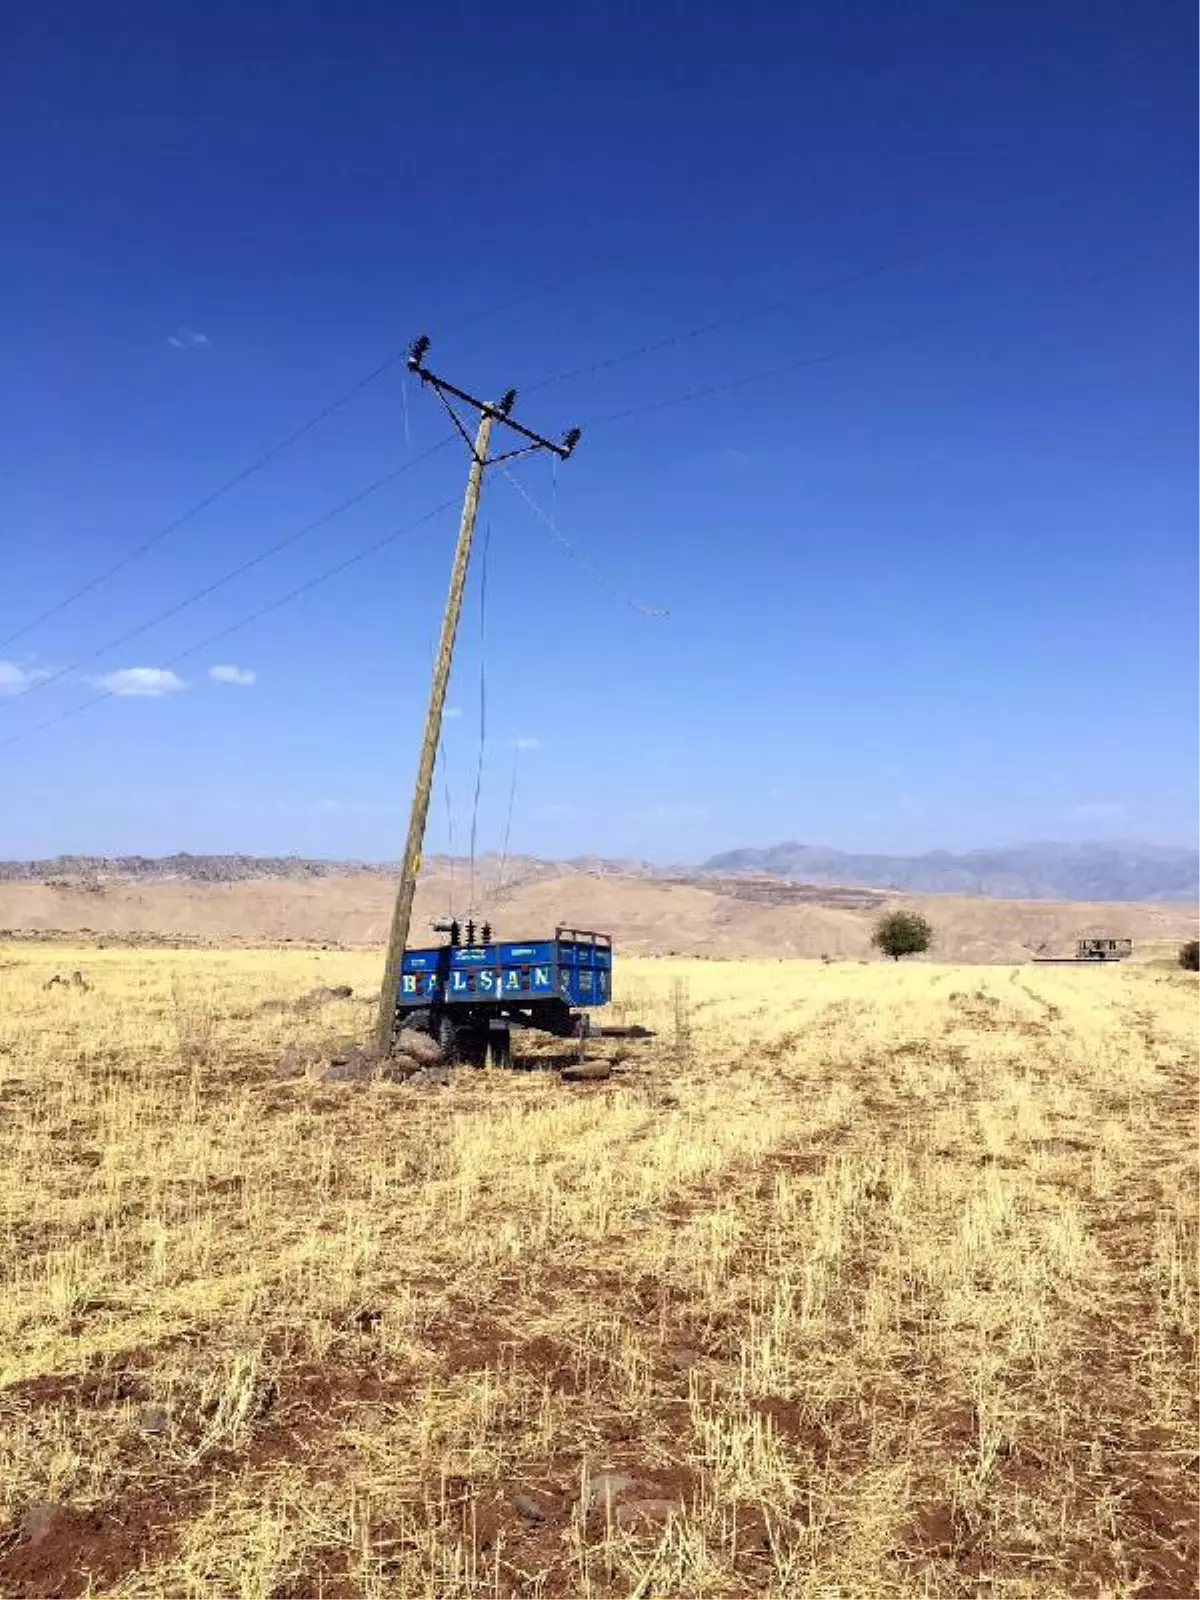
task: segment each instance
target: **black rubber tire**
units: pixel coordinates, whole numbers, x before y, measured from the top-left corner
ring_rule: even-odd
[[[488,1044],[488,1033],[486,1029],[466,1028],[460,1030],[456,1047],[457,1058],[462,1064],[481,1069],[486,1063]]]
[[[443,1014],[437,1021],[436,1030],[431,1029],[441,1049],[444,1062],[453,1063],[457,1058],[460,1030],[449,1015]]]
[[[400,1030],[413,1030],[433,1034],[432,1013],[427,1009],[417,1009],[404,1014],[400,1023]]]

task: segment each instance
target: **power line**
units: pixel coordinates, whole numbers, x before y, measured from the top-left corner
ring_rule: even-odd
[[[439,760],[441,769],[447,826],[448,864],[448,909],[451,919],[455,917],[455,878],[453,813],[450,788],[448,766],[444,736],[439,736]]]
[[[223,481],[182,513],[161,527],[115,562],[90,578],[0,641],[0,650],[5,649],[130,566],[300,441],[383,375],[408,358],[408,344],[393,351],[361,378],[243,468]],[[544,295],[545,288],[523,292],[451,322],[444,331],[453,331]],[[570,274],[564,281],[573,281],[579,274]]]
[[[678,394],[586,420],[583,427],[592,428],[613,424],[706,397],[727,392],[813,366],[822,365],[871,350],[898,343],[971,320],[972,312],[947,315],[820,353],[798,358],[731,379],[693,388]],[[1061,278],[1009,301],[1002,309],[1012,309],[1061,290],[1075,288],[1152,269],[1143,263],[1132,266],[1103,268],[1095,271]]]
[[[508,857],[517,785],[518,765],[520,753],[520,745],[517,741],[513,747],[513,760],[508,799],[506,819],[502,842],[501,859],[493,899],[498,901],[503,892],[505,875]]]
[[[591,419],[587,425],[591,427],[613,424],[639,416],[714,395],[732,391],[742,387],[813,366],[824,364],[872,349],[907,340],[969,319],[970,313],[931,319],[906,329],[860,341],[831,350],[800,358],[717,383],[696,387],[679,394]],[[605,579],[585,556],[572,545],[559,528],[556,520],[543,509],[520,481],[502,464],[501,469],[515,489],[526,501],[568,555],[586,570],[592,578],[617,598],[645,615],[664,617],[667,613],[647,607],[618,590]],[[397,472],[384,477],[341,506],[334,509],[303,529],[249,561],[209,586],[126,634],[119,640],[102,647],[106,650],[139,634],[158,622],[176,613],[244,571],[264,560],[277,549],[301,536],[304,532],[311,531],[323,521],[345,509],[359,498],[363,498]],[[369,555],[376,549],[389,542],[404,530],[398,530],[344,562],[337,564],[313,580],[233,624],[228,628],[209,636],[197,646],[168,660],[168,666],[210,645],[226,635],[307,591],[313,584],[321,582]],[[1018,305],[1040,298],[1048,292],[1076,287],[1114,277],[1123,276],[1139,270],[1145,270],[1144,266],[1099,269],[1094,272],[1065,277],[1046,287],[1037,289],[1017,298],[1009,304]],[[49,726],[101,700],[111,698],[112,691],[105,692],[47,719],[0,742],[1,747]],[[390,357],[388,362],[384,363],[355,388],[360,388],[393,363]],[[296,434],[276,448],[273,453],[278,454],[292,438],[300,436],[301,429]],[[344,398],[320,415],[326,415],[351,394],[349,390]],[[432,449],[439,449],[447,440],[440,440]],[[78,593],[85,592],[87,588],[94,587],[95,583],[84,586]],[[412,465],[425,457],[421,456],[404,466]],[[63,673],[56,673],[54,678],[62,677]],[[311,422],[314,427],[320,416]],[[9,642],[20,634],[11,636]],[[432,454],[431,450],[424,455]]]
[[[237,631],[295,600],[425,524],[455,504],[454,499],[448,499],[415,519],[395,529],[278,597],[256,608],[232,623],[206,636],[194,644],[166,659],[164,667],[169,668],[200,653]],[[0,741],[0,749],[14,744],[117,695],[117,690],[103,690],[95,695]]]
[[[933,245],[888,258],[869,267],[848,272],[826,282],[804,288],[761,305],[753,306],[634,347],[622,352],[571,368],[522,387],[522,394],[528,394],[561,382],[601,372],[773,313],[799,303],[884,274],[900,266],[945,253],[949,244]]]
[[[17,630],[0,641],[0,649],[6,648],[128,567],[248,479],[263,469],[274,459],[298,442],[405,357],[405,351],[401,349],[392,353],[360,380],[241,470],[223,482],[184,512],[160,528],[120,559],[91,578]]]
[[[96,658],[129,642],[209,596],[362,502],[380,489],[443,448],[452,441],[453,436],[448,434],[426,450],[371,482],[337,505],[329,509],[184,598],[64,666],[38,679],[20,695],[11,698],[8,703],[14,705],[29,695],[62,679]]]
[[[479,607],[480,646],[479,689],[479,735],[469,843],[470,854],[468,916],[473,916],[475,907],[477,830],[487,731],[486,656],[487,583],[488,559],[491,537],[491,518],[486,522],[481,558],[481,577]]]
[[[608,592],[611,597],[630,607],[645,617],[653,619],[666,619],[669,615],[668,610],[648,607],[615,586],[569,541],[558,526],[556,519],[546,511],[510,469],[502,465],[499,470],[530,507],[560,546],[591,578]]]

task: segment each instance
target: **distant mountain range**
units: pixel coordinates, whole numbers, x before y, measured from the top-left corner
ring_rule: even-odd
[[[553,862],[526,856],[481,857],[476,864],[483,881],[502,880],[509,885],[565,875],[703,883],[708,876],[771,876],[810,884],[1024,900],[1136,902],[1192,902],[1200,898],[1200,853],[1193,849],[1132,844],[1028,844],[956,854],[938,851],[918,856],[856,854],[790,842],[763,849],[739,849],[716,855],[699,867],[654,865],[641,861],[583,857]],[[179,853],[161,857],[62,856],[44,860],[0,862],[0,881],[99,887],[110,879],[151,882],[232,883],[268,879],[292,881],[338,878],[354,874],[395,877],[397,864],[303,858]],[[448,864],[443,856],[426,857],[425,873],[437,872]]]
[[[849,853],[787,841],[764,849],[739,849],[719,854],[704,863],[704,870],[723,873],[770,874],[812,883],[870,886],[919,893],[989,896],[998,899],[1123,902],[1194,901],[1200,896],[1200,852],[1188,848],[1119,843],[1034,843],[955,854],[939,851],[916,856]]]

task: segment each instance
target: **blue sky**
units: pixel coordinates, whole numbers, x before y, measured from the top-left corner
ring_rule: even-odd
[[[477,848],[501,845],[514,762],[513,850],[695,860],[719,849],[791,838],[847,848],[954,849],[1032,838],[1194,840],[1196,793],[1195,8],[1171,0],[714,6],[605,8],[137,3],[114,10],[53,2],[13,14],[5,45],[0,520],[4,554],[0,654],[0,855],[193,849],[388,857],[399,851],[466,460],[450,446],[122,648],[101,649],[425,450],[446,432],[439,406],[395,368],[139,559],[27,632],[28,622],[154,535],[424,330],[435,368],[481,391],[520,390],[519,415],[550,433],[585,424],[574,460],[521,464],[522,481],[584,559],[569,558],[498,472],[487,483],[457,665],[429,847],[466,846],[477,762],[481,660],[488,706]],[[440,505],[424,525],[208,647],[204,640]],[[635,358],[629,353],[711,323],[722,326]],[[121,691],[43,728],[99,689]]]

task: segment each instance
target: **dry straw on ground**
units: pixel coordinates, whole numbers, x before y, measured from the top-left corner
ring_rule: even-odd
[[[487,1596],[1183,1595],[1196,1593],[1196,979],[1166,971],[751,962],[620,962],[618,1013],[659,1029],[605,1084],[564,1086],[552,1072],[459,1071],[448,1090],[279,1075],[286,1049],[326,1033],[365,1033],[370,1010],[355,999],[287,1010],[271,1002],[342,981],[369,995],[378,961],[354,954],[17,950],[0,951],[0,1241],[0,1595]],[[42,987],[79,966],[90,986]]]

